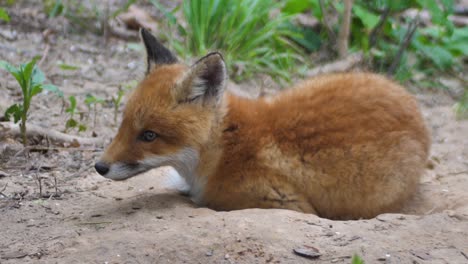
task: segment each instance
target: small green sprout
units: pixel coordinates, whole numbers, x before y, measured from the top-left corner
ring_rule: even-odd
[[[44,84],[45,78],[44,74],[36,65],[37,57],[29,62],[16,67],[4,61],[0,61],[0,68],[5,69],[14,76],[21,88],[23,97],[23,101],[19,104],[14,104],[7,109],[5,113],[5,118],[8,120],[13,119],[16,124],[21,119],[20,128],[23,144],[25,146],[27,145],[26,128],[28,113],[31,103],[33,97],[39,93],[44,89],[52,92],[61,97],[63,97],[63,93],[55,86],[51,84]]]
[[[78,122],[74,117],[77,111],[76,110],[77,104],[76,99],[74,96],[70,96],[69,99],[70,104],[68,108],[65,111],[70,114],[70,116],[65,125],[65,132],[66,132],[71,128],[78,128],[78,131],[81,132],[86,131],[87,127],[83,124]]]
[[[360,255],[354,254],[351,261],[352,264],[365,264],[365,262],[361,259],[362,258],[358,256]]]
[[[104,99],[96,97],[90,94],[89,94],[87,95],[86,96],[85,101],[84,101],[88,108],[90,113],[91,111],[94,113],[93,122],[93,129],[96,125],[97,111],[97,106],[98,104],[102,104],[105,102]]]
[[[4,8],[0,8],[0,21],[2,20],[8,22],[10,21],[10,18],[7,12]]]
[[[458,102],[454,105],[454,109],[456,114],[457,119],[464,119],[468,118],[468,88],[465,88],[464,94],[463,95],[459,102]]]
[[[112,99],[113,104],[114,108],[114,125],[118,124],[117,123],[118,112],[123,96],[125,93],[125,91],[124,90],[120,88],[116,96],[113,96]]]

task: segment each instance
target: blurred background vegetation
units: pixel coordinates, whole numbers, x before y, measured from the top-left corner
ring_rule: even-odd
[[[124,1],[112,0],[106,1],[42,0],[43,12],[50,18],[64,18],[69,25],[69,30],[97,34],[107,37],[114,32],[112,22],[116,20],[125,24],[127,28],[135,29],[141,26],[148,27],[183,59],[189,60],[203,55],[212,50],[221,50],[225,56],[232,80],[241,81],[260,75],[266,75],[283,85],[289,84],[293,79],[310,76],[310,69],[327,62],[343,60],[350,54],[359,54],[359,67],[365,70],[383,73],[401,82],[410,82],[421,88],[447,88],[440,76],[457,79],[462,85],[462,91],[458,92],[456,110],[461,115],[468,113],[468,92],[466,75],[467,71],[468,45],[467,6],[466,1],[444,0],[378,0],[374,1],[358,0],[351,1],[313,0],[241,0],[167,1],[149,0],[145,1],[129,0]],[[10,19],[7,10],[8,5],[14,4],[16,0],[1,0],[0,19],[7,23]],[[349,20],[346,14],[346,3],[350,5]],[[344,39],[340,36],[346,29],[346,23],[349,29]],[[340,45],[345,45],[345,52],[339,50]],[[131,19],[125,18],[130,13]]]

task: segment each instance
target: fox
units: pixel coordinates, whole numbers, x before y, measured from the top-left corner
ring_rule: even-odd
[[[272,96],[254,99],[237,96],[226,90],[228,77],[226,64],[221,53],[212,51],[191,65],[184,64],[146,29],[140,29],[140,35],[146,51],[146,74],[127,101],[123,111],[122,121],[116,135],[95,166],[95,170],[106,178],[118,181],[127,179],[154,168],[171,165],[190,187],[188,194],[196,205],[219,211],[227,211],[254,208],[272,208],[293,210],[330,219],[368,219],[383,213],[397,212],[416,192],[429,155],[431,141],[429,132],[415,98],[401,86],[382,75],[364,72],[327,74],[307,79],[292,87]]]

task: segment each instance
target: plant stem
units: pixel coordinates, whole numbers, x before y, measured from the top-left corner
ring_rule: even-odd
[[[117,120],[118,110],[118,106],[117,102],[114,102],[114,125],[117,125]]]
[[[96,125],[97,108],[97,103],[94,103],[94,116],[93,125],[93,129],[95,129]]]
[[[23,146],[26,147],[27,145],[26,127],[26,115],[24,112],[21,120],[21,122],[20,129],[22,137],[23,142]]]

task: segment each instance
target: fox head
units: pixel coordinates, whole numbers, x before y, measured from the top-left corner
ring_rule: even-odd
[[[181,174],[187,174],[197,166],[200,158],[200,152],[209,142],[215,127],[219,125],[222,118],[223,98],[227,75],[226,68],[222,55],[218,52],[210,53],[196,62],[191,66],[184,65],[147,30],[141,29],[140,34],[147,53],[147,70],[145,78],[140,82],[127,102],[123,115],[123,119],[117,134],[100,159],[95,165],[96,171],[104,177],[115,180],[123,180],[157,167],[164,166],[172,166]]]

